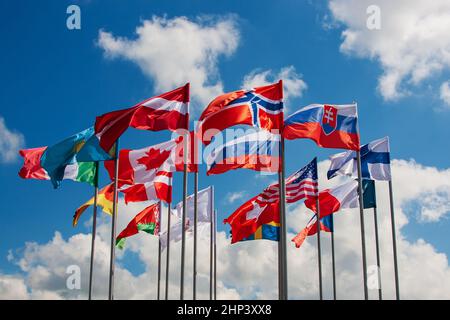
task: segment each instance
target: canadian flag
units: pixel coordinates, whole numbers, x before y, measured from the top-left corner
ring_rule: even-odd
[[[118,182],[122,192],[125,196],[125,203],[132,202],[152,200],[161,200],[167,202],[171,202],[172,188],[172,174],[180,167],[177,163],[183,160],[179,158],[180,139],[178,138],[163,143],[137,150],[121,150],[119,154],[119,165]],[[106,161],[105,166],[111,179],[114,180],[114,161]]]
[[[351,208],[357,208],[359,204],[358,197],[358,183],[355,179],[331,189],[327,189],[319,193],[320,218],[322,218],[340,210],[340,209]],[[306,207],[317,213],[316,199],[312,198],[308,198],[305,202]]]

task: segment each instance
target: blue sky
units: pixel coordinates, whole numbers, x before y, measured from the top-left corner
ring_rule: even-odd
[[[449,77],[448,66],[416,84],[403,83],[410,93],[396,100],[387,100],[377,88],[384,67],[375,55],[372,59],[344,53],[340,48],[343,41],[342,31],[350,27],[342,21],[332,28],[324,27],[324,17],[332,17],[327,1],[148,1],[56,1],[30,1],[0,2],[0,24],[2,33],[0,114],[9,130],[21,133],[25,139],[24,147],[34,147],[52,144],[92,125],[96,116],[112,110],[127,107],[156,94],[157,80],[148,75],[134,62],[124,58],[106,58],[104,49],[98,43],[100,30],[131,40],[136,39],[136,29],[142,22],[155,16],[171,19],[182,16],[201,25],[200,19],[231,19],[240,35],[238,45],[229,56],[219,54],[215,63],[217,69],[213,79],[219,77],[225,92],[240,88],[246,75],[271,70],[275,74],[285,67],[293,66],[297,74],[308,86],[301,95],[290,98],[286,105],[290,112],[312,103],[328,103],[343,104],[358,101],[362,142],[366,142],[388,135],[391,140],[392,159],[413,159],[422,165],[443,170],[450,167],[448,146],[450,109],[439,96],[439,85]],[[22,180],[17,176],[21,160],[0,164],[0,179],[3,183],[1,211],[0,273],[20,273],[19,267],[7,259],[9,249],[20,254],[26,241],[48,242],[57,229],[66,237],[91,230],[82,223],[75,229],[70,225],[74,210],[92,196],[93,189],[86,185],[65,181],[60,189],[54,190],[49,182]],[[207,178],[203,171],[200,175],[200,189],[214,183],[220,222],[248,198],[260,192],[274,177],[262,178],[253,172],[241,170]],[[406,210],[414,220],[404,228],[404,236],[411,241],[424,238],[440,251],[448,255],[450,250],[446,236],[449,224],[445,218],[430,224],[421,222],[413,203]],[[338,150],[318,149],[312,141],[287,141],[287,174],[295,171],[316,156],[322,161]],[[166,132],[146,132],[129,129],[121,141],[121,147],[138,148],[162,142],[171,136]],[[67,30],[66,25],[66,7],[75,2],[81,7],[81,30]],[[175,176],[174,200],[181,200],[181,173]],[[231,203],[227,200],[230,192],[244,191],[244,198]],[[132,254],[125,263],[131,270],[141,267]],[[193,101],[194,119],[203,107],[198,101]],[[106,183],[107,175],[103,170],[100,181]],[[88,221],[89,210],[81,222]]]

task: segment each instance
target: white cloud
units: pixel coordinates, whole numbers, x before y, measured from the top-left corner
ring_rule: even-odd
[[[444,218],[445,214],[440,208],[437,214],[425,211],[435,212],[430,199],[439,197],[438,203],[449,203],[450,169],[444,170],[423,166],[412,161],[394,160],[392,166],[393,174],[400,275],[401,297],[405,299],[450,299],[450,271],[447,255],[440,252],[424,239],[407,240],[403,228],[417,218],[431,222]],[[11,252],[9,259],[20,265],[21,275],[0,275],[0,298],[41,299],[49,298],[86,299],[91,235],[79,233],[66,240],[58,233],[46,244],[27,243],[15,258]],[[230,245],[225,232],[219,232],[217,236],[218,264],[218,297],[224,299],[254,298],[259,299],[277,299],[277,244],[269,241],[254,241]],[[120,299],[154,299],[156,295],[157,255],[157,238],[141,232],[127,242],[125,252],[117,251],[116,278],[116,297]],[[358,210],[344,210],[335,216],[335,232],[337,267],[337,290],[339,299],[362,299],[361,247]],[[316,250],[316,238],[310,236],[299,251],[289,242],[288,249],[289,294],[291,299],[316,299],[318,290]],[[394,298],[392,248],[387,183],[379,182],[377,188],[383,292],[386,299]],[[97,238],[94,280],[94,297],[106,299],[108,281],[110,220],[108,216],[101,215]],[[209,291],[209,242],[202,239],[199,243],[198,298],[207,299]],[[306,224],[312,214],[301,204],[289,206],[288,225],[289,239]],[[170,299],[179,299],[180,242],[171,245]],[[331,268],[329,234],[322,233],[325,297],[331,298]],[[82,271],[82,290],[68,290],[65,285],[67,265],[78,264]],[[365,217],[368,264],[375,265],[375,259],[372,211],[367,210]],[[122,229],[128,222],[145,204],[126,206],[121,201],[119,208],[118,231]],[[192,239],[188,237],[186,252],[186,298],[192,297]],[[123,265],[128,250],[136,253],[145,270],[139,274],[132,274]],[[327,181],[322,174],[320,184],[325,187],[339,183],[344,178]],[[319,164],[320,173],[326,171],[330,161],[324,161]],[[413,201],[416,209],[411,212],[409,206]],[[371,297],[376,298],[376,290],[370,290]],[[210,237],[206,229],[205,239]]]
[[[7,128],[4,118],[0,117],[0,162],[7,163],[13,162],[17,159],[19,150],[24,144],[24,137],[21,133],[13,131]]]
[[[191,82],[191,95],[200,105],[197,109],[202,109],[212,99],[223,92],[223,85],[218,72],[218,61],[220,56],[229,56],[234,53],[238,45],[240,36],[236,24],[236,19],[232,16],[221,18],[202,17],[195,20],[190,20],[185,17],[178,17],[171,19],[155,16],[150,20],[144,20],[141,25],[136,28],[136,39],[130,39],[116,36],[109,32],[101,30],[99,34],[98,44],[104,49],[106,56],[112,58],[121,57],[136,63],[147,76],[154,80],[156,92],[163,92],[185,84],[187,82]]]
[[[450,2],[446,0],[429,1],[425,0],[400,0],[396,1],[380,0],[375,3],[370,0],[330,0],[328,5],[335,20],[343,25],[345,29],[342,33],[343,41],[340,48],[342,52],[362,58],[377,59],[383,68],[383,73],[379,78],[379,91],[386,100],[394,100],[408,94],[425,80],[433,77],[450,67],[450,40],[447,33],[450,28]],[[367,25],[367,20],[369,16],[366,12],[367,8],[374,4],[380,7],[381,13],[381,30],[368,30]]]
[[[276,82],[281,79],[283,80],[284,97],[284,101],[287,102],[290,98],[301,97],[307,88],[307,83],[303,80],[301,75],[297,73],[294,66],[288,66],[283,68],[277,73],[273,72],[273,70],[260,70],[258,69],[254,70],[245,76],[243,82],[242,87],[246,89],[265,85]]]
[[[245,193],[243,192],[229,192],[226,196],[225,198],[227,202],[227,203],[231,204],[237,201],[238,200],[242,200],[245,195]]]
[[[440,97],[450,108],[450,81],[443,82],[440,88]]]

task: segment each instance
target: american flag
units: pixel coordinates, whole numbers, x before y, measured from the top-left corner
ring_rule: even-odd
[[[317,197],[318,193],[317,158],[314,158],[310,163],[290,176],[286,180],[286,203],[293,203],[302,199],[312,197]],[[254,200],[261,205],[264,205],[275,202],[279,200],[279,184],[273,184],[268,187]]]

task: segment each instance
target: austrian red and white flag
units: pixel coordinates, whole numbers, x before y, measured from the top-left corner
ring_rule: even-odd
[[[320,217],[322,218],[329,215],[342,209],[351,208],[356,208],[359,206],[358,191],[358,183],[355,179],[334,188],[323,190],[319,194]],[[306,208],[307,207],[313,211],[317,212],[316,198],[310,198],[305,201]]]
[[[95,133],[99,140],[100,145],[104,150],[109,151],[120,136],[125,132],[128,127],[131,127],[142,130],[156,131],[167,130],[175,131],[178,129],[187,129],[189,120],[189,83],[184,86],[171,91],[148,99],[130,108],[107,113],[97,117],[95,124]]]

